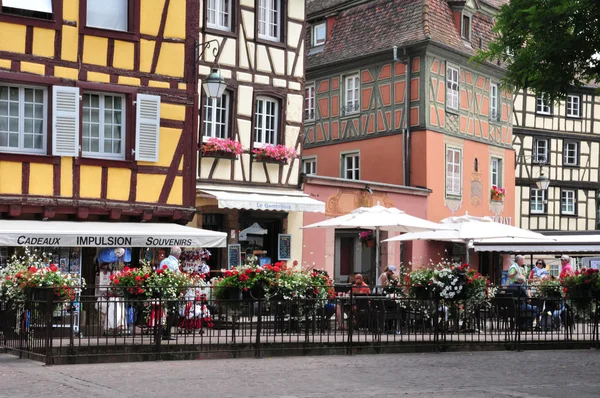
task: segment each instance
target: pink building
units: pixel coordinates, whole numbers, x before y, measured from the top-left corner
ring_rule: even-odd
[[[309,176],[305,179],[304,192],[313,198],[326,203],[326,213],[304,213],[304,226],[346,214],[359,207],[368,207],[378,204],[388,207],[396,207],[414,216],[427,219],[427,201],[431,192],[427,189],[361,181],[355,181],[331,177]],[[370,283],[374,279],[375,248],[360,243],[358,229],[304,229],[303,234],[303,244],[302,257],[304,265],[323,268],[339,282],[345,282],[350,274],[360,271]],[[387,265],[412,264],[416,267],[427,264],[429,260],[437,261],[444,256],[445,246],[442,242],[405,242],[402,246],[399,242],[381,244],[381,265],[382,271]],[[385,239],[397,234],[382,232],[380,238]]]

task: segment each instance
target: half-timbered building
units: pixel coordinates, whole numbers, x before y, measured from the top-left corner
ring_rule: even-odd
[[[304,61],[304,33],[305,9],[303,0],[242,0],[238,1],[213,0],[201,2],[200,41],[208,45],[200,56],[199,79],[201,85],[214,68],[218,68],[228,87],[220,99],[209,99],[202,93],[199,103],[200,121],[198,132],[197,204],[200,214],[196,224],[200,227],[228,232],[231,245],[241,244],[242,253],[255,252],[274,261],[291,258],[300,259],[302,252],[302,211],[323,211],[323,204],[309,197],[300,190],[300,161],[293,153],[301,154],[302,145]],[[232,265],[224,250],[215,252],[210,267]],[[238,147],[239,151],[210,150],[227,140]],[[288,155],[283,158],[254,153],[259,150],[271,153],[275,149]]]
[[[0,219],[27,220],[45,220],[48,229],[54,221],[113,222],[116,234],[120,226],[116,221],[186,223],[193,219],[195,212],[195,143],[197,88],[195,53],[198,29],[199,2],[178,0],[69,0],[0,0]],[[93,284],[95,276],[95,248],[73,249],[51,247],[51,239],[21,240],[19,244],[37,246],[60,259],[61,270],[81,274]],[[99,239],[98,247],[111,243],[127,246],[127,240]],[[0,267],[5,260],[8,248],[0,247]]]
[[[0,213],[1,217],[92,220],[157,220],[187,222],[194,215],[194,191],[191,183],[196,153],[193,149],[193,107],[195,84],[191,77],[194,72],[194,34],[186,32],[186,21],[198,13],[190,1],[106,1],[76,0],[65,2],[57,0],[20,1],[2,0],[0,12]]]
[[[514,152],[512,148],[512,96],[498,85],[504,70],[496,64],[474,65],[468,61],[476,50],[487,46],[492,37],[493,16],[497,9],[494,1],[393,0],[389,1],[376,0],[360,2],[339,0],[321,1],[308,1],[307,58],[303,168],[306,173],[358,181],[369,191],[369,182],[425,188],[431,191],[427,201],[427,218],[437,222],[448,216],[465,214],[494,217],[499,221],[511,224],[514,211]],[[436,257],[440,249],[430,250],[427,242],[414,242],[405,246],[403,262]],[[505,197],[491,195],[492,186],[506,189]],[[351,251],[360,247],[356,233],[355,244],[344,246]],[[341,246],[341,234],[336,240],[336,254]],[[403,203],[388,203],[402,209]]]
[[[565,100],[554,103],[539,95],[527,90],[521,92],[515,97],[514,108],[514,133],[513,142],[516,153],[516,210],[517,226],[544,232],[559,232],[563,234],[575,233],[600,229],[599,219],[600,173],[600,139],[597,135],[600,130],[600,102],[596,94],[596,85],[572,89]],[[537,187],[536,182],[542,174],[549,178],[549,186],[545,190]]]

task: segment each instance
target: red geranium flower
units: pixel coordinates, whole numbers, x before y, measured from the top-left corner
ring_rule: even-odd
[[[137,281],[140,281],[142,279],[141,276],[140,277],[139,275],[135,277],[136,282]]]
[[[162,267],[163,270],[167,270],[169,268],[165,263]]]
[[[129,272],[131,269],[132,268],[125,266],[127,267],[124,267],[123,271],[125,272]]]

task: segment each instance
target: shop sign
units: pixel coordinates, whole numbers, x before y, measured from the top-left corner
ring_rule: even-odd
[[[279,203],[256,203],[256,208],[260,210],[272,210],[287,211],[291,211],[293,207],[289,204]]]
[[[62,247],[157,247],[180,246],[184,247],[203,246],[203,242],[195,238],[142,236],[100,236],[88,235],[84,236],[76,235],[52,236],[41,234],[17,234],[13,235],[0,235],[0,246],[39,246]]]
[[[512,217],[496,216],[492,216],[493,221],[498,223],[508,225],[512,225]]]

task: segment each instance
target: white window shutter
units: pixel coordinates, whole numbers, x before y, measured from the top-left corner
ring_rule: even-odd
[[[160,96],[141,94],[137,94],[136,117],[136,133],[135,156],[135,161],[140,161],[157,162],[159,157],[160,120]]]
[[[80,117],[79,94],[79,88],[75,87],[53,86],[53,93],[52,102],[53,106],[52,113],[52,129],[53,133],[52,146],[52,152],[54,156],[64,156],[77,157],[79,154],[79,139]]]

